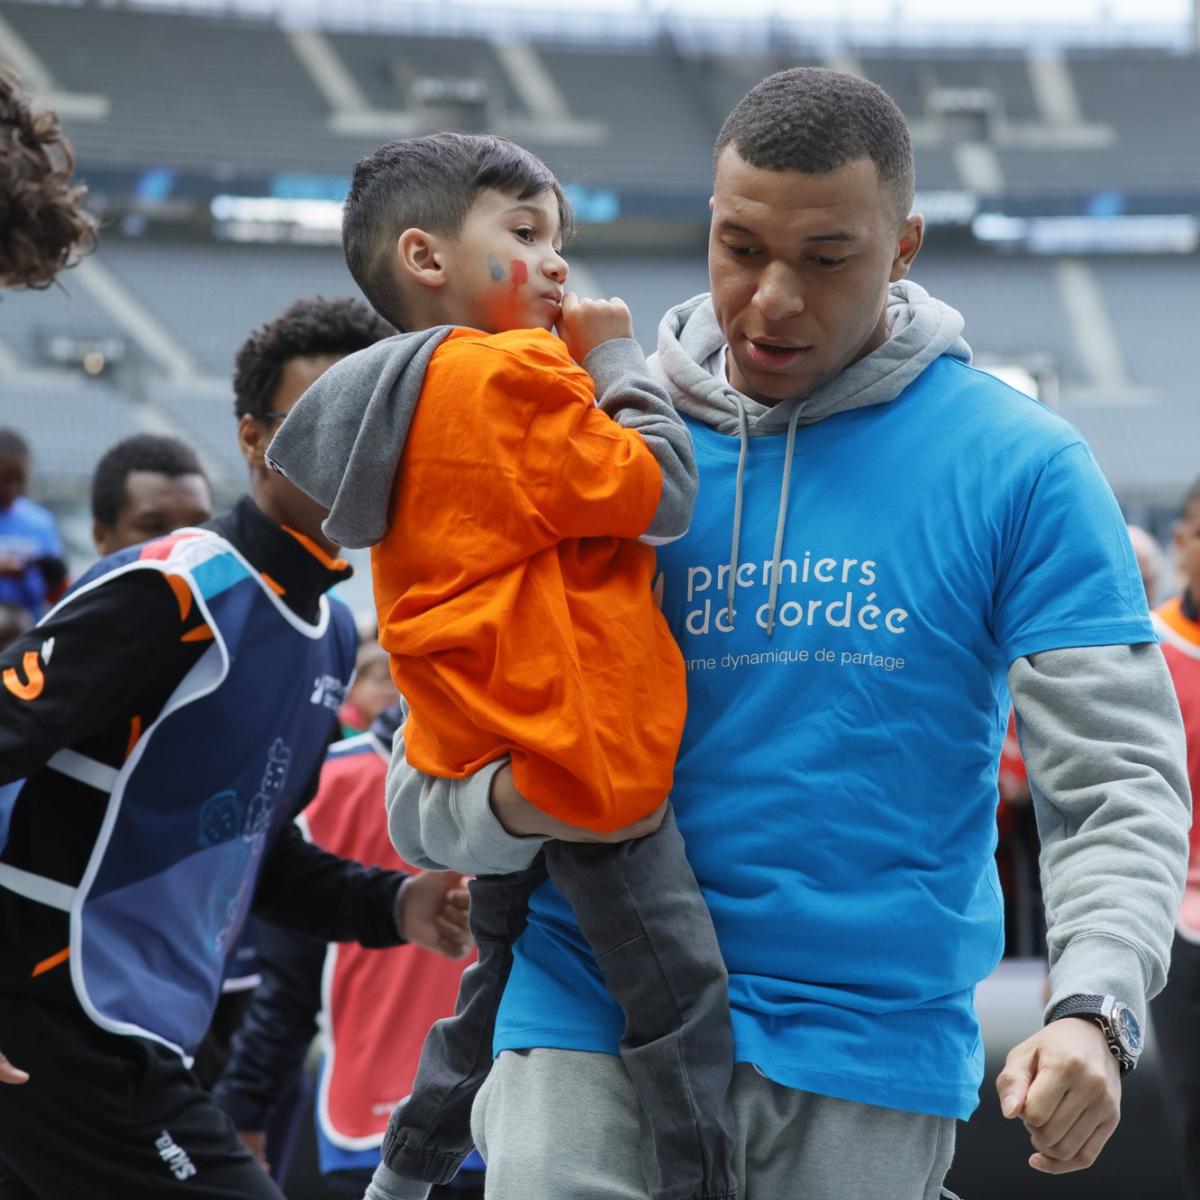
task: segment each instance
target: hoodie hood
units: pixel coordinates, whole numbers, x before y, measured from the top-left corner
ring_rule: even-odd
[[[969,364],[972,352],[961,336],[964,320],[956,310],[932,297],[916,283],[902,281],[890,285],[887,304],[888,341],[809,394],[767,407],[734,390],[723,374],[715,377],[704,365],[726,345],[708,294],[699,295],[667,312],[659,326],[658,352],[652,360],[677,409],[722,433],[739,436],[740,444],[733,512],[727,607],[733,621],[739,557],[746,461],[751,437],[787,432],[781,481],[768,606],[767,635],[773,635],[797,425],[811,425],[839,413],[892,401],[943,353]]]
[[[387,531],[394,479],[432,353],[452,330],[448,325],[387,338],[334,364],[308,388],[286,418],[267,449],[267,464],[330,511],[321,528],[332,542],[344,548],[366,548],[381,540]]]
[[[740,394],[723,378],[714,377],[703,365],[726,344],[708,294],[698,295],[668,311],[659,326],[656,360],[677,409],[725,434],[738,434],[743,410],[750,437],[784,432],[795,416],[796,424],[812,424],[838,413],[893,400],[940,355],[947,354],[969,364],[972,352],[961,335],[965,321],[955,309],[930,296],[921,286],[906,280],[890,285],[887,306],[889,341],[808,395],[766,406]]]

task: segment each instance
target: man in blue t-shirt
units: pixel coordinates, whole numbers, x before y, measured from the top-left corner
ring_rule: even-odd
[[[923,218],[911,214],[914,163],[902,114],[879,87],[850,75],[804,67],[770,76],[734,108],[717,141],[709,265],[712,290],[666,313],[653,366],[692,430],[702,481],[690,533],[659,553],[661,603],[689,666],[689,713],[671,797],[729,969],[742,1194],[779,1200],[885,1195],[891,1200],[930,1200],[944,1194],[956,1125],[976,1108],[984,1055],[972,994],[1002,953],[1002,910],[994,863],[997,762],[1013,702],[1042,834],[1052,989],[1044,1026],[1013,1050],[997,1082],[1005,1115],[1023,1120],[1032,1142],[1031,1168],[1054,1174],[1090,1166],[1119,1120],[1120,1073],[1136,1064],[1146,1000],[1163,986],[1187,856],[1188,792],[1180,718],[1118,507],[1081,436],[1048,409],[971,367],[961,316],[906,279],[923,241]],[[496,1024],[496,1064],[474,1107],[475,1137],[489,1165],[488,1200],[642,1200],[649,1195],[637,1164],[637,1105],[617,1054],[622,1022],[562,898],[547,884],[536,893]],[[584,839],[517,796],[503,762],[462,781],[428,779],[407,768],[398,739],[388,795],[393,841],[409,861],[488,873],[526,867],[545,836]]]
[[[45,508],[26,498],[32,456],[25,440],[12,429],[0,429],[0,603],[23,609],[36,621],[62,592],[66,577],[62,546],[53,516]]]

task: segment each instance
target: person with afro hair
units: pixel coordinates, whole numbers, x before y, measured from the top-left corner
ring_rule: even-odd
[[[54,112],[35,108],[11,71],[0,66],[0,287],[19,286],[38,289],[48,287],[61,269],[70,266],[92,247],[95,226],[92,218],[81,205],[86,188],[71,181],[76,158]]]

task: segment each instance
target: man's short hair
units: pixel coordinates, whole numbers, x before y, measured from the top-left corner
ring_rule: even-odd
[[[268,414],[286,363],[296,357],[331,355],[345,356],[374,344],[396,332],[363,302],[352,299],[327,300],[319,298],[294,302],[282,315],[252,333],[237,351],[233,381],[236,416],[250,415],[263,418]]]
[[[111,529],[116,525],[125,495],[125,486],[129,475],[137,471],[158,473],[173,478],[194,474],[208,480],[199,459],[190,447],[176,438],[150,434],[141,434],[122,439],[103,454],[94,471],[91,484],[91,512],[94,520]]]
[[[564,245],[573,232],[573,216],[569,202],[555,176],[539,158],[506,138],[494,135],[474,135],[446,132],[389,142],[357,163],[344,207],[342,231],[345,256],[351,274],[375,309],[400,329],[405,322],[403,297],[394,273],[394,248],[401,233],[411,227],[455,238],[460,232],[471,208],[481,191],[492,188],[521,201],[552,191],[557,202]]]
[[[763,80],[738,103],[726,120],[716,141],[714,160],[731,144],[744,161],[759,169],[823,174],[865,157],[874,162],[881,185],[892,196],[901,221],[910,214],[914,187],[914,164],[908,129],[899,107],[880,86],[854,75],[825,68],[802,67],[779,72]]]
[[[58,272],[91,247],[94,234],[93,219],[79,207],[85,188],[71,184],[75,156],[54,112],[33,110],[11,71],[0,67],[0,283],[41,289],[49,286]]]

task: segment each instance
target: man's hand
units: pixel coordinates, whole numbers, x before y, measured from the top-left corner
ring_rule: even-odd
[[[402,886],[398,899],[401,911],[397,927],[407,941],[451,959],[459,959],[467,954],[471,945],[468,920],[469,896],[463,876],[456,872],[422,872],[409,878]]]
[[[590,352],[604,342],[612,339],[633,337],[633,327],[630,311],[623,301],[617,298],[606,300],[582,299],[574,293],[566,293],[556,326],[559,335],[574,360],[581,364]]]
[[[0,1052],[0,1084],[18,1085],[26,1083],[29,1079],[29,1074],[13,1065],[4,1054]]]
[[[266,1133],[262,1131],[245,1131],[239,1130],[237,1135],[250,1151],[262,1169],[269,1174],[270,1169],[266,1154]]]
[[[996,1082],[1004,1117],[1022,1117],[1036,1153],[1029,1158],[1029,1166],[1049,1174],[1063,1174],[1092,1166],[1120,1119],[1121,1080],[1118,1065],[1099,1027],[1090,1021],[1071,1017],[1055,1020],[1012,1050]]]
[[[491,807],[501,825],[512,836],[542,836],[564,841],[580,843],[616,843],[646,836],[659,828],[665,815],[667,805],[666,801],[651,814],[635,823],[610,833],[603,834],[569,825],[549,815],[525,799],[517,790],[513,781],[511,766],[507,763],[494,775],[491,790]]]

